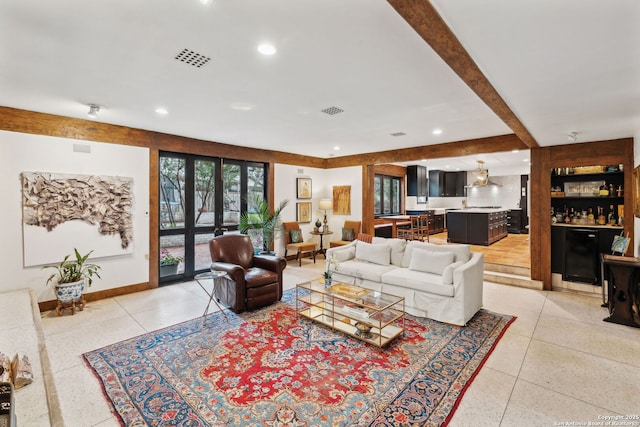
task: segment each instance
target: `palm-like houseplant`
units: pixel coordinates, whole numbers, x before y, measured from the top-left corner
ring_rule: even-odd
[[[73,314],[77,303],[80,310],[83,309],[85,302],[83,296],[85,285],[88,287],[92,284],[94,275],[100,279],[99,270],[102,268],[96,264],[87,261],[93,250],[84,255],[74,248],[75,259],[71,259],[71,255],[67,254],[60,263],[42,266],[42,268],[52,268],[57,270],[49,276],[46,283],[54,282],[55,286],[55,293],[58,300],[58,306],[55,308],[59,315],[62,314],[62,309],[67,306],[71,306]]]
[[[259,252],[270,252],[276,234],[281,228],[280,214],[288,204],[288,200],[281,201],[277,208],[271,213],[268,203],[261,195],[256,194],[253,203],[254,211],[244,211],[240,217],[239,226],[240,232],[250,236],[254,245],[254,249]],[[259,236],[260,231],[262,235]]]

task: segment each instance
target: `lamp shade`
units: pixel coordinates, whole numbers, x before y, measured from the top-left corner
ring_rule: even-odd
[[[332,200],[330,199],[321,199],[319,203],[319,209],[324,210],[332,210]]]

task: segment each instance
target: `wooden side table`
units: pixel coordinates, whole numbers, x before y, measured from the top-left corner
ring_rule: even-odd
[[[315,235],[320,236],[320,246],[318,252],[317,250],[317,254],[322,254],[325,258],[326,259],[326,252],[323,246],[323,236],[333,234],[333,232],[331,231],[319,231],[321,230],[315,231],[315,230],[310,232],[311,235]]]
[[[640,259],[636,258],[610,255],[603,255],[603,261],[605,273],[608,280],[608,304],[609,316],[602,320],[609,322],[636,327],[640,327],[640,315],[639,311],[640,303]]]

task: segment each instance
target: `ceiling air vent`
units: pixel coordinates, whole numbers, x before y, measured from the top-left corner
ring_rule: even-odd
[[[335,115],[343,112],[344,110],[341,109],[337,107],[330,107],[322,110],[320,111],[322,112],[331,115]]]
[[[394,132],[396,133],[391,133],[390,135],[395,137],[404,136],[407,134],[403,132]]]
[[[189,65],[191,65],[199,68],[205,65],[209,62],[211,58],[192,51],[188,49],[184,49],[174,57],[175,59]]]

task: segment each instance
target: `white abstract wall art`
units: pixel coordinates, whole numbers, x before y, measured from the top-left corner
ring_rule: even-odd
[[[42,172],[22,172],[23,218],[23,230],[25,249],[25,265],[34,265],[57,261],[49,259],[47,246],[69,244],[65,248],[70,254],[75,246],[84,253],[94,249],[93,257],[116,255],[132,252],[133,228],[132,216],[133,204],[133,178],[107,176],[58,174]]]

